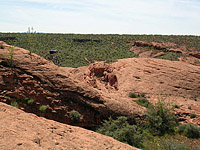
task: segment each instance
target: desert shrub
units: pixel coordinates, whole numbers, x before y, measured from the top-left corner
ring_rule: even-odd
[[[165,54],[161,56],[157,57],[157,58],[169,60],[174,61],[178,61],[178,57],[182,56],[180,55],[182,54],[177,54],[173,52],[165,52]]]
[[[119,116],[117,120],[113,120],[111,117],[107,120],[105,120],[102,124],[102,126],[96,131],[107,136],[113,137],[113,138],[117,140],[128,144],[139,148],[143,148],[143,142],[144,138],[143,133],[136,125],[131,125],[127,122],[127,118],[123,116],[120,117]]]
[[[146,117],[146,124],[150,132],[155,135],[162,135],[166,133],[171,133],[175,131],[175,128],[177,124],[177,120],[174,114],[171,114],[170,111],[173,108],[170,108],[169,104],[164,103],[164,100],[159,100],[155,105],[151,105],[151,106],[147,108]]]
[[[135,102],[138,104],[145,107],[148,107],[152,104],[144,97],[139,97],[137,101]]]
[[[180,106],[176,104],[175,106],[174,104],[174,108],[180,108]]]
[[[29,105],[33,104],[34,100],[32,99],[28,99],[30,98],[24,97],[26,98],[18,99],[18,102],[20,102],[24,104],[29,104]]]
[[[196,114],[195,113],[191,113],[190,116],[190,118],[195,118],[196,116]]]
[[[138,96],[138,94],[132,93],[133,92],[129,93],[129,97],[132,98],[137,98]]]
[[[75,111],[71,111],[70,114],[69,118],[70,116],[70,118],[73,122],[74,123],[80,123],[81,122],[81,118],[82,116],[79,112]]]
[[[166,141],[162,141],[161,146],[161,150],[191,150],[191,148],[187,145],[189,144],[184,143],[180,143],[170,140],[164,140]]]
[[[11,101],[11,106],[18,108],[19,108],[19,104],[15,101],[13,101],[12,103]]]
[[[0,44],[0,49],[4,49],[4,45]]]
[[[183,124],[178,127],[178,131],[179,133],[184,135],[188,137],[189,138],[199,138],[200,136],[200,132],[198,126],[190,123],[186,124]]]
[[[27,104],[31,105],[32,103],[33,105],[34,101],[33,99],[29,99],[27,102]]]
[[[12,46],[8,48],[8,54],[4,54],[4,58],[5,56],[8,60],[8,63],[11,68],[13,69],[14,61],[14,46]]]
[[[145,98],[146,97],[145,93],[140,93],[138,94],[130,92],[129,95],[129,97],[134,98],[144,97]]]
[[[47,107],[47,105],[42,105],[39,107],[39,111],[44,112],[46,111]]]
[[[146,94],[145,93],[144,93],[137,94],[141,97],[146,97]]]

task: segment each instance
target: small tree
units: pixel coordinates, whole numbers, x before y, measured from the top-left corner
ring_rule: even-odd
[[[30,27],[28,27],[27,36],[28,44],[27,42],[30,54],[31,55],[35,50],[37,42],[36,34],[36,30],[35,32],[33,26],[30,30]]]
[[[177,120],[174,114],[170,113],[171,108],[172,109],[169,105],[169,104],[164,103],[164,100],[160,100],[159,98],[158,104],[157,102],[155,105],[149,105],[151,106],[147,108],[147,111],[146,116],[147,122],[146,122],[148,127],[150,131],[151,132],[156,135],[162,135],[166,133],[174,132],[175,128],[177,124]]]
[[[127,122],[127,118],[123,116],[121,116],[117,120],[113,120],[110,116],[109,120],[105,120],[102,125],[97,131],[98,132],[107,136],[113,137],[113,138],[117,140],[128,144],[139,148],[143,148],[143,138],[144,140],[143,132],[135,125],[131,125]]]

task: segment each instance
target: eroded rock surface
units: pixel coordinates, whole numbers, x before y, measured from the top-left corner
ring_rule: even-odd
[[[0,102],[0,149],[3,150],[76,150],[104,150],[108,149],[117,150],[139,150],[139,149],[132,147],[128,145],[115,140],[113,138],[99,134],[95,132],[84,129],[77,127],[67,125],[43,118],[30,113],[26,113],[14,107],[5,104]]]
[[[74,74],[69,73],[70,69],[77,73],[78,69],[68,68],[61,68],[35,54],[30,54],[27,50],[16,47],[14,49],[14,55],[13,64],[11,65],[8,57],[9,53],[8,49],[10,46],[5,43],[1,42],[6,48],[0,51],[0,95],[2,95],[1,101],[9,104],[14,101],[19,101],[25,98],[33,99],[34,103],[30,106],[19,103],[19,107],[25,111],[34,113],[38,115],[42,115],[48,118],[64,123],[72,124],[88,128],[92,128],[99,124],[104,119],[110,116],[118,116],[125,115],[134,117],[134,115],[141,115],[144,110],[145,109],[126,98],[122,101],[110,95],[105,95],[92,86],[91,85],[74,78]],[[105,64],[102,69],[100,64],[98,69],[89,69],[90,76],[100,77],[103,72],[102,78],[103,76],[102,82],[110,87],[117,88],[118,79],[112,71],[111,68],[107,68]],[[72,122],[70,115],[71,111],[78,111],[82,116],[81,122],[77,123]],[[41,112],[39,109],[42,104],[47,106],[45,113]],[[79,74],[77,78],[81,78],[81,74]],[[90,78],[92,83],[93,78]]]
[[[188,107],[192,104],[196,107],[192,107],[191,113],[196,113],[197,117],[192,120],[188,117],[189,113],[185,116],[184,111],[179,111],[180,116],[184,117],[184,121],[193,122],[197,124],[200,117],[199,110],[200,106],[200,67],[179,61],[172,61],[148,58],[136,58],[122,59],[117,62],[113,63],[96,62],[87,66],[76,68],[59,67],[35,54],[30,55],[29,51],[19,48],[14,48],[14,58],[13,65],[9,64],[9,59],[5,56],[9,54],[8,49],[10,46],[2,42],[5,48],[0,50],[0,101],[10,104],[11,102],[25,98],[33,99],[34,103],[30,106],[28,105],[20,104],[20,108],[28,112],[32,112],[38,115],[42,115],[50,119],[69,124],[72,124],[88,128],[92,128],[99,124],[104,119],[110,116],[120,116],[124,115],[130,118],[139,117],[143,117],[146,108],[139,105],[131,98],[129,96],[129,92],[138,93],[144,93],[150,98],[148,98],[152,103],[160,97],[164,98],[180,105],[180,110]],[[70,117],[71,111],[77,111],[82,115],[80,123],[73,123]],[[38,110],[41,105],[46,105],[47,109],[45,113]]]

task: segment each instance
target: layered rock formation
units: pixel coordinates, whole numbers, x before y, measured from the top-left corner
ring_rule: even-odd
[[[13,64],[10,64],[11,61],[9,55],[10,55],[9,50],[10,46],[2,42],[1,43],[5,48],[0,51],[0,93],[1,97],[0,100],[9,104],[14,101],[19,101],[25,98],[33,99],[34,103],[30,107],[24,104],[20,104],[20,108],[26,110],[24,111],[32,112],[38,115],[42,115],[48,118],[61,122],[70,124],[74,124],[70,119],[70,115],[71,111],[75,111],[79,112],[82,116],[82,121],[79,123],[74,125],[78,125],[83,127],[92,128],[98,124],[104,119],[110,116],[119,116],[124,115],[133,117],[142,113],[144,109],[133,102],[126,98],[122,101],[109,96],[106,96],[91,86],[82,82],[73,78],[75,77],[69,73],[68,68],[61,68],[48,61],[41,57],[35,54],[30,54],[29,51],[19,48],[15,47],[14,50],[13,60]],[[46,112],[42,113],[39,109],[42,104],[47,106]],[[112,83],[112,79],[108,76],[108,80]]]

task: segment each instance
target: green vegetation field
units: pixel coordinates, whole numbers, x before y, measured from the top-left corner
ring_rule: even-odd
[[[125,41],[131,41],[142,40],[150,42],[171,42],[177,44],[177,47],[185,45],[190,50],[200,51],[200,36],[190,36],[154,35],[113,35],[109,34],[105,35],[83,34],[64,34],[30,33],[0,33],[0,41],[4,41],[8,44],[15,45],[19,47],[24,48],[30,50],[39,55],[45,57],[50,49],[55,49],[59,51],[59,65],[65,67],[77,67],[86,65],[90,64],[85,60],[85,56],[90,62],[98,61],[102,61],[101,60],[109,62],[115,61],[118,59],[124,58],[137,57],[134,53],[130,52],[131,44]]]

